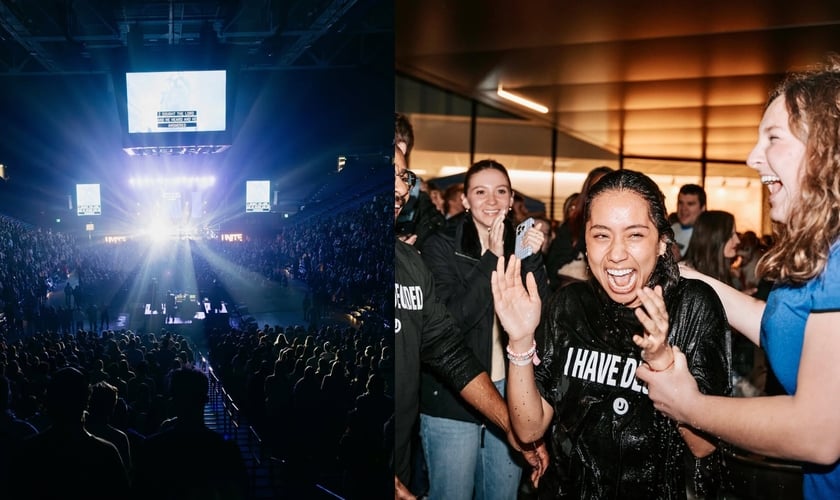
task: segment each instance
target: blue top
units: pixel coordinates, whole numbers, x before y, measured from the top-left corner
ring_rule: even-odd
[[[769,295],[766,307],[761,322],[760,344],[765,351],[769,362],[780,383],[789,394],[795,394],[799,366],[807,318],[811,312],[840,311],[840,242],[835,242],[830,249],[828,261],[823,272],[803,285],[776,285]],[[805,499],[830,498],[840,498],[840,461],[830,466],[822,466],[811,464],[804,464],[803,469],[805,473],[803,490]]]

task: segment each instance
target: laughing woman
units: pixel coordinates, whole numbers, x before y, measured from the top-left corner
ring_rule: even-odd
[[[788,394],[769,397],[741,398],[715,398],[702,395],[686,372],[683,356],[677,352],[675,368],[665,373],[639,372],[649,383],[651,397],[662,411],[683,422],[687,421],[740,447],[763,455],[805,462],[803,489],[805,499],[840,498],[840,365],[837,361],[840,346],[840,208],[840,58],[833,56],[825,66],[790,75],[772,92],[758,129],[758,140],[746,163],[758,173],[769,191],[770,219],[775,222],[776,242],[759,261],[756,274],[775,283],[765,303],[705,275],[689,270],[685,272],[712,285],[722,300],[734,328],[765,350],[770,366]]]
[[[684,499],[688,488],[699,496],[713,495],[720,475],[716,441],[672,420],[655,410],[642,384],[634,377],[638,366],[644,364],[657,371],[669,370],[674,359],[670,346],[679,346],[688,356],[691,374],[706,394],[729,395],[730,335],[723,309],[712,288],[698,281],[681,279],[671,248],[673,237],[661,191],[651,179],[640,173],[622,169],[607,174],[593,186],[584,208],[586,255],[591,278],[557,290],[543,312],[534,281],[527,276],[527,291],[518,279],[520,264],[514,257],[505,268],[500,258],[492,280],[494,304],[509,335],[508,405],[512,426],[519,439],[530,443],[548,431],[551,465],[540,485],[540,498],[593,499],[597,498]],[[695,456],[695,470],[687,477],[684,465],[689,452]]]

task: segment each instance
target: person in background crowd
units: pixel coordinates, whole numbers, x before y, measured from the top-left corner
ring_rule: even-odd
[[[513,200],[513,204],[511,207],[511,217],[514,227],[522,222],[529,217],[529,212],[526,206],[524,196],[520,193],[514,190]]]
[[[90,389],[85,375],[74,367],[64,367],[54,373],[48,383],[46,391],[48,412],[52,425],[37,435],[28,439],[21,444],[18,455],[11,463],[11,498],[75,498],[98,499],[129,498],[129,479],[117,448],[111,443],[89,433],[84,427],[84,413],[87,406]]]
[[[702,393],[686,369],[688,357],[675,348],[675,367],[658,373],[641,368],[636,375],[648,384],[649,394],[657,409],[679,422],[686,423],[748,451],[763,455],[803,462],[803,495],[805,499],[840,498],[840,386],[840,337],[837,333],[840,315],[840,166],[840,57],[833,55],[821,66],[789,74],[771,93],[758,129],[758,139],[746,162],[757,172],[768,191],[771,221],[775,222],[775,243],[760,260],[756,273],[775,283],[765,303],[689,268],[683,274],[710,283],[723,301],[731,326],[765,350],[771,368],[786,391],[785,395],[745,398],[724,398]]]
[[[462,198],[464,191],[464,187],[463,183],[457,183],[447,187],[444,193],[445,209],[445,217],[447,220],[463,212],[464,208],[462,202]]]
[[[585,259],[585,246],[583,212],[583,207],[592,185],[607,173],[611,172],[613,169],[607,166],[600,166],[591,170],[585,179],[579,194],[570,196],[567,200],[569,204],[569,214],[565,215],[565,205],[564,209],[564,220],[556,232],[555,237],[551,244],[546,261],[546,268],[552,291],[574,281],[586,280],[588,276]]]
[[[576,204],[580,196],[580,193],[573,193],[568,196],[564,202],[563,207],[563,220],[564,222],[571,219],[572,215],[576,209]]]
[[[543,256],[544,260],[548,253],[549,249],[554,237],[554,233],[551,222],[546,217],[534,217],[534,227],[542,233],[544,237],[543,242],[540,248],[540,252]]]
[[[694,184],[687,184],[680,187],[678,195],[677,211],[676,213],[677,221],[673,223],[672,228],[680,257],[684,257],[689,245],[692,234],[693,226],[699,214],[706,210],[706,193],[702,186]]]
[[[131,477],[132,467],[131,451],[129,439],[126,433],[110,424],[118,399],[118,392],[116,387],[104,381],[91,385],[91,394],[88,406],[88,413],[85,419],[85,429],[92,434],[113,444],[118,450],[127,474]]]
[[[434,182],[430,181],[429,182],[425,182],[427,191],[432,202],[435,207],[441,214],[445,214],[445,204],[444,193]]]
[[[240,450],[236,442],[227,440],[220,434],[207,428],[204,422],[204,409],[208,396],[208,380],[205,374],[192,368],[178,368],[171,373],[170,392],[176,418],[167,429],[148,437],[143,443],[137,455],[135,482],[135,491],[137,498],[162,498],[167,499],[206,498],[245,499],[248,493],[248,476]]]
[[[745,231],[740,237],[740,242],[736,250],[738,257],[737,265],[738,283],[738,289],[749,295],[754,295],[758,292],[758,288],[761,280],[756,274],[756,267],[759,260],[766,250],[757,235],[754,231]],[[760,297],[766,299],[766,295]]]
[[[4,375],[0,375],[0,485],[8,485],[10,480],[9,475],[10,462],[17,452],[17,448],[23,440],[37,434],[37,429],[31,424],[24,420],[17,417],[11,409],[12,390],[9,379]],[[0,493],[8,494],[4,486],[0,486]]]
[[[695,221],[689,246],[682,259],[685,264],[703,273],[713,277],[732,286],[734,277],[732,265],[734,260],[737,256],[737,248],[740,241],[736,230],[735,217],[729,212],[713,210],[700,213]]]
[[[507,355],[509,360],[508,401],[512,425],[519,439],[532,442],[548,434],[553,466],[540,484],[540,497],[585,499],[608,498],[686,498],[687,488],[700,498],[714,498],[720,479],[720,463],[715,435],[703,434],[687,424],[678,426],[656,410],[633,375],[642,364],[656,371],[669,370],[674,359],[670,346],[679,346],[689,354],[692,378],[709,394],[728,395],[730,390],[730,336],[722,306],[710,287],[698,281],[682,279],[672,252],[673,237],[661,191],[649,177],[629,169],[608,173],[592,186],[583,209],[587,255],[592,278],[558,289],[543,310],[534,276],[527,275],[527,290],[519,279],[521,264],[514,256],[507,265],[500,257],[491,281],[495,308],[510,339]],[[684,470],[685,459],[693,454],[695,467],[688,475]]]
[[[431,193],[426,189],[422,189],[422,183],[419,183],[413,191],[402,212],[403,217],[398,221],[397,230],[403,240],[421,249],[427,237],[438,228],[444,224],[445,220],[443,213],[439,210],[431,197]],[[402,152],[408,164],[411,151],[414,145],[414,136],[413,127],[407,117],[400,113],[395,113],[395,144]]]

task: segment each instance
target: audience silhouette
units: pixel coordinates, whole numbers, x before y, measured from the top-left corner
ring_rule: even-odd
[[[239,449],[234,442],[226,440],[222,435],[211,430],[204,424],[203,413],[208,396],[208,380],[205,374],[193,368],[181,368],[173,371],[170,382],[171,403],[176,419],[169,428],[147,438],[137,454],[135,481],[135,493],[137,498],[161,498],[166,499],[199,498],[242,499],[248,496],[248,478],[244,462]]]
[[[11,465],[9,497],[14,498],[74,498],[101,499],[126,498],[129,494],[129,480],[117,448],[111,443],[88,432],[83,425],[90,390],[86,376],[74,367],[63,367],[53,374],[47,386],[46,395],[47,411],[52,423],[50,427],[36,435],[23,441]]]

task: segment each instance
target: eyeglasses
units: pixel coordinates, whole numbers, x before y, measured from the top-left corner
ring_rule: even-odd
[[[409,187],[409,189],[413,188],[416,183],[417,179],[416,174],[409,170],[404,170],[403,172],[395,174],[395,177],[399,178],[403,182]]]

